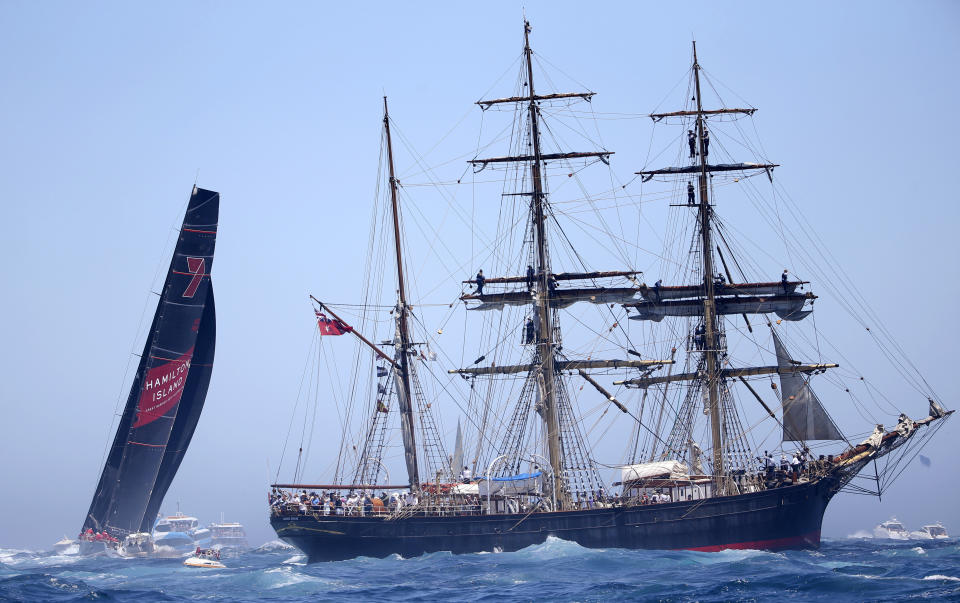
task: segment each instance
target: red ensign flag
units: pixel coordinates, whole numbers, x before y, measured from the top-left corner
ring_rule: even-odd
[[[322,313],[315,310],[318,322],[318,326],[322,335],[342,335],[351,331],[352,328],[336,320],[331,319]]]

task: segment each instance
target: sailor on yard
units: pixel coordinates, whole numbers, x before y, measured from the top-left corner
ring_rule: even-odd
[[[476,275],[477,295],[481,295],[483,291],[483,287],[485,282],[485,277],[481,268]]]
[[[696,327],[694,334],[694,339],[695,349],[703,349],[705,341],[704,334],[705,330],[704,326],[701,324]]]
[[[708,151],[710,139],[708,130],[705,127],[702,134],[703,148],[703,153],[704,157],[708,156],[709,151]]]
[[[528,264],[526,272],[526,283],[528,291],[532,291],[534,283],[535,277],[535,272],[533,266]]]
[[[696,156],[696,136],[692,130],[688,130],[688,141],[690,153],[690,157],[692,158]]]
[[[688,181],[687,189],[688,201],[688,205],[696,205],[694,187],[692,181]]]

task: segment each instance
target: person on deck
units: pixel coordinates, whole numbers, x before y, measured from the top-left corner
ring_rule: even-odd
[[[710,140],[708,130],[704,128],[702,136],[703,144],[703,153],[704,157],[707,157],[709,153],[708,149]]]
[[[483,288],[485,281],[485,277],[481,268],[476,275],[477,295],[481,295],[483,292]]]
[[[695,194],[695,190],[692,181],[688,181],[687,189],[688,201],[688,205],[696,205]]]
[[[528,291],[532,291],[535,279],[535,272],[533,266],[528,264],[526,272],[526,284]]]
[[[690,154],[690,158],[694,158],[696,155],[696,136],[691,128],[688,132],[688,142]]]

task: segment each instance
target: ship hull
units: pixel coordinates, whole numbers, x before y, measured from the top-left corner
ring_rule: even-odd
[[[807,549],[819,547],[823,512],[838,487],[834,479],[822,479],[817,481],[755,493],[674,503],[528,514],[439,516],[418,516],[399,518],[326,516],[320,515],[272,516],[271,523],[280,538],[304,552],[310,562],[341,560],[360,556],[385,557],[394,554],[410,557],[432,552],[472,553],[486,551],[513,551],[544,542],[550,536],[572,541],[589,548],[608,548],[717,551],[727,549]]]

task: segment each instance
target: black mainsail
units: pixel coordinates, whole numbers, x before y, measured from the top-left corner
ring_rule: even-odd
[[[83,527],[120,536],[149,530],[183,457],[198,422],[211,376],[215,346],[215,310],[210,274],[214,254],[219,207],[219,193],[194,187],[141,359],[111,448]]]

